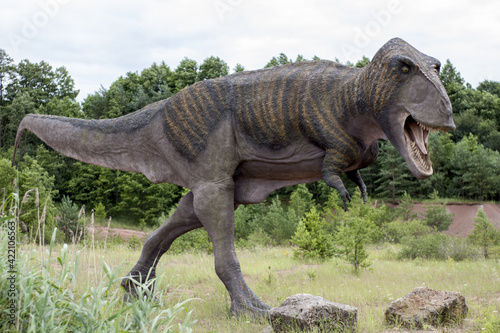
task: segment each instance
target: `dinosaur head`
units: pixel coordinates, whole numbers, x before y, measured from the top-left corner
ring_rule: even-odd
[[[426,55],[420,52],[401,39],[395,38],[386,43],[377,53],[369,65],[376,76],[371,78],[372,86],[371,92],[375,107],[380,106],[375,111],[376,119],[387,137],[404,158],[414,176],[420,179],[424,179],[432,175],[433,171],[429,154],[428,143],[429,133],[434,130],[446,131],[456,129],[452,116],[452,107],[444,87],[439,78],[440,62],[436,59]]]

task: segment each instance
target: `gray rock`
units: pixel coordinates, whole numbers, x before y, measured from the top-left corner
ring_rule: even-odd
[[[273,326],[270,326],[266,327],[263,331],[262,329],[261,333],[274,333],[274,331],[272,327]]]
[[[410,329],[423,328],[424,324],[433,326],[452,325],[461,323],[467,314],[468,310],[464,297],[457,292],[449,292],[432,290],[426,287],[418,287],[408,294],[392,302],[385,313],[386,320],[389,324],[400,325]]]
[[[307,294],[298,294],[289,297],[278,307],[274,308],[269,311],[269,320],[275,333],[298,331],[309,331],[315,329],[321,332],[355,332],[357,321],[357,308],[328,301],[321,297]]]

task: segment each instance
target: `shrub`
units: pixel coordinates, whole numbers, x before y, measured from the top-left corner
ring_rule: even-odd
[[[358,272],[360,268],[364,268],[369,267],[368,254],[366,250],[367,243],[371,241],[373,237],[377,235],[378,228],[374,222],[379,213],[376,207],[367,204],[363,204],[359,189],[353,196],[353,204],[348,212],[343,213],[343,223],[341,223],[335,236],[335,240],[336,252],[347,261],[354,266],[354,271]]]
[[[209,254],[213,253],[213,247],[212,243],[208,234],[204,228],[199,228],[186,233],[176,239],[173,243],[168,253],[181,253],[192,250]]]
[[[309,191],[305,184],[299,184],[290,196],[289,209],[292,209],[295,213],[295,214],[299,219],[303,217],[305,213],[309,211],[314,204],[313,195]]]
[[[439,233],[434,233],[419,237],[415,236],[405,236],[401,241],[402,247],[398,257],[401,259],[414,259],[418,258],[427,259],[434,259],[443,260],[447,258],[443,250],[446,246],[447,236]]]
[[[259,228],[258,221],[260,221],[264,214],[265,216],[266,206],[263,202],[259,204],[249,205],[240,205],[235,211],[235,240],[246,240],[253,233]]]
[[[427,225],[436,229],[436,231],[444,231],[448,229],[454,218],[454,214],[447,214],[445,205],[428,205],[425,215],[425,220],[424,220]]]
[[[293,209],[285,209],[278,197],[272,199],[271,204],[264,215],[260,216],[260,219],[254,218],[256,228],[260,228],[271,237],[272,240],[277,244],[288,244],[291,238],[294,234],[298,224],[299,220]]]
[[[85,234],[82,223],[79,223],[79,217],[78,219],[79,210],[78,206],[67,196],[63,196],[61,202],[59,206],[59,218],[57,222],[58,227],[65,236],[65,242],[68,243],[79,240],[80,239],[79,235]]]
[[[445,260],[449,258],[458,261],[469,259],[471,260],[479,258],[479,253],[478,248],[474,246],[466,239],[450,237],[440,233],[433,233],[419,237],[413,236],[408,236],[403,238],[401,243],[403,245],[399,254],[399,259],[414,259],[419,258],[424,259]]]
[[[475,222],[473,231],[468,238],[475,244],[481,247],[484,257],[487,258],[489,257],[490,250],[493,245],[498,238],[498,233],[491,223],[491,222],[483,209],[479,208],[476,216],[474,219]]]
[[[325,221],[319,214],[314,206],[313,206],[309,212],[305,213],[305,215],[300,221],[296,231],[291,241],[298,247],[294,251],[294,257],[305,260],[307,259],[320,260],[324,260],[333,256],[333,248],[331,242],[331,238],[324,230]]]
[[[405,221],[406,221],[417,218],[417,214],[413,212],[413,209],[414,203],[410,195],[405,192],[404,192],[403,196],[398,206],[394,209],[396,216],[400,218]]]
[[[106,211],[105,206],[101,203],[100,201],[94,209],[95,218],[100,221],[102,221],[106,219]]]
[[[257,228],[255,231],[250,234],[246,241],[240,241],[238,245],[246,248],[265,247],[274,245],[274,243],[270,236],[266,233],[260,228]]]
[[[384,226],[384,232],[386,240],[393,243],[400,243],[404,237],[417,237],[426,235],[432,233],[432,228],[424,224],[422,220],[415,219],[406,221],[397,220],[389,223]]]
[[[143,241],[142,241],[137,237],[134,235],[132,235],[129,239],[128,244],[128,248],[130,248],[132,250],[136,250],[141,249],[143,245]]]

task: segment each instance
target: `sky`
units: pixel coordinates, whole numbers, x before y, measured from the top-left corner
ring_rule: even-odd
[[[248,70],[263,68],[272,57],[284,53],[294,60],[299,54],[308,59],[317,56],[323,59],[356,62],[364,55],[371,59],[378,49],[392,37],[400,37],[421,51],[438,59],[443,63],[448,59],[474,88],[483,80],[500,80],[500,1],[494,0],[333,0],[266,0],[38,0],[4,1],[0,7],[0,47],[17,63],[25,58],[33,62],[46,61],[55,68],[65,66],[80,92],[77,100],[82,101],[101,87],[108,88],[112,82],[129,72],[139,72],[155,63],[164,62],[174,70],[185,56],[201,64],[209,56],[217,56],[228,63],[232,70],[238,62]]]

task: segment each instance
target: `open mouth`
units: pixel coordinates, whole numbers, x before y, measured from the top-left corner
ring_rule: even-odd
[[[434,130],[436,130],[416,121],[410,116],[408,116],[404,125],[404,134],[406,145],[406,147],[410,157],[414,162],[419,171],[424,174],[432,174],[432,165],[428,150],[428,143],[429,133]]]

